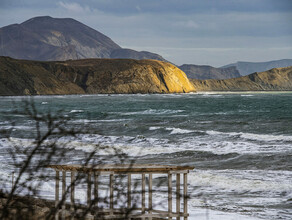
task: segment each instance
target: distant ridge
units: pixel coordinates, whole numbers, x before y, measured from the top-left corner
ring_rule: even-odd
[[[0,28],[0,56],[7,56],[18,59],[38,60],[47,61],[92,58],[121,58],[144,59],[153,59],[166,61],[164,58],[157,54],[145,51],[141,52],[122,48],[108,37],[101,33],[71,18],[53,18],[49,16],[41,16],[32,18],[20,24],[13,24]]]
[[[238,71],[234,66],[223,68],[216,68],[211,66],[205,65],[204,65],[184,64],[178,67],[185,72],[190,79],[224,79],[240,77],[241,76]]]
[[[269,70],[273,68],[277,68],[284,67],[292,66],[292,59],[280,59],[282,60],[277,60],[265,62],[245,62],[241,61],[223,66],[220,68],[224,68],[234,66],[238,69],[239,73],[243,76],[256,72],[261,72]]]
[[[277,68],[262,72],[257,72],[249,75],[231,79],[219,80],[212,79],[208,80],[202,80],[190,79],[197,91],[292,91],[292,66],[289,67]]]

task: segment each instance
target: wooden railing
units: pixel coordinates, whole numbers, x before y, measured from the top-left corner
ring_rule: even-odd
[[[58,220],[61,213],[61,218],[64,219],[69,215],[73,219],[77,214],[83,210],[90,210],[86,216],[86,219],[94,219],[97,215],[99,219],[146,219],[150,220],[155,219],[173,219],[174,216],[177,220],[182,218],[185,220],[189,218],[187,200],[188,200],[187,179],[187,175],[189,171],[194,169],[194,167],[186,166],[176,166],[158,165],[140,164],[124,165],[93,165],[89,166],[75,165],[50,165],[49,168],[53,168],[56,172],[55,195],[55,205],[57,209],[55,219]],[[168,210],[159,210],[153,208],[153,174],[167,174],[168,190]],[[127,175],[127,203],[125,208],[114,208],[114,175]],[[87,205],[75,204],[75,188],[76,174],[79,173],[83,173],[87,175]],[[105,209],[98,206],[99,198],[99,178],[105,175],[109,175],[109,209]],[[141,193],[141,208],[137,208],[137,204],[132,204],[132,174],[141,175],[141,184],[142,188]],[[173,191],[172,180],[173,174],[176,178],[176,194],[175,198],[176,210],[173,212]],[[60,171],[62,174],[62,196],[60,201],[59,189]],[[67,187],[66,180],[67,171],[71,173],[71,182],[69,187]],[[70,190],[70,209],[66,208],[66,196]],[[148,175],[148,207],[146,207],[146,178]],[[183,175],[183,193],[181,193],[181,175]],[[92,201],[92,182],[94,186],[93,193],[94,198]],[[181,211],[181,204],[183,204],[183,211]]]

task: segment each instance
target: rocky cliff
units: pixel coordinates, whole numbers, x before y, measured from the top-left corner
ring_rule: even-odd
[[[184,64],[178,67],[185,72],[190,79],[224,79],[240,77],[241,76],[235,66],[224,68],[215,68],[211,66],[205,65],[198,65],[188,64]]]
[[[32,18],[20,24],[13,24],[0,28],[0,56],[7,56],[18,59],[38,60],[47,61],[92,58],[113,58],[148,59],[155,59],[165,61],[162,57],[156,54],[148,52],[140,52],[122,48],[108,37],[101,33],[71,18],[54,18],[47,16],[38,17]]]
[[[190,82],[184,72],[173,65],[165,62],[153,60],[108,59],[92,59],[74,60],[54,62],[18,60],[7,57],[0,57],[0,95],[30,95],[65,94],[71,94],[122,93],[181,93],[194,91],[194,87]]]
[[[197,91],[292,91],[292,66],[289,67],[281,68],[275,68],[268,71],[257,73],[257,72],[249,75],[237,78],[221,80],[217,80],[213,79],[209,80],[200,80],[190,79]]]

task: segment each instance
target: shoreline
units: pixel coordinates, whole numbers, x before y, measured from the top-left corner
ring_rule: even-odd
[[[199,91],[187,93],[106,93],[86,94],[57,94],[37,95],[0,95],[0,97],[7,98],[11,97],[13,98],[17,97],[21,98],[26,97],[24,98],[35,97],[52,97],[57,96],[55,97],[70,96],[79,96],[83,97],[98,96],[132,96],[139,95],[143,96],[150,95],[164,95],[162,96],[169,95],[191,95],[212,94],[274,94],[272,93],[279,94],[283,94],[287,93],[288,94],[292,93],[292,90],[287,91],[285,90],[281,91],[277,90],[266,90],[264,91]]]

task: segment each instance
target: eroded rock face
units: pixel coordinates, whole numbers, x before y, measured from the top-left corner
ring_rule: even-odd
[[[108,59],[93,59],[75,60],[55,62],[49,62],[18,60],[6,57],[0,57],[0,95],[25,95],[70,94],[74,94],[121,93],[178,93],[191,92],[195,91],[193,86],[185,75],[185,73],[173,65],[165,62],[153,60]]]
[[[292,91],[292,66],[289,67],[281,68],[275,68],[268,71],[258,73],[254,73],[249,75],[237,78],[221,80],[217,80],[213,79],[209,80],[198,80],[192,79],[191,81],[197,91]]]

